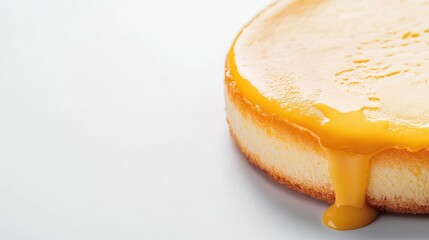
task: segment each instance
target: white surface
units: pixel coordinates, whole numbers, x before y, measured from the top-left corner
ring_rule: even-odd
[[[1,0],[0,5],[0,239],[189,239],[366,239],[427,239],[429,219],[424,217],[382,215],[373,225],[356,231],[336,232],[324,227],[319,219],[326,205],[283,188],[247,163],[229,137],[223,109],[223,64],[228,49],[237,31],[269,0],[175,1],[158,0],[110,1],[35,1]]]

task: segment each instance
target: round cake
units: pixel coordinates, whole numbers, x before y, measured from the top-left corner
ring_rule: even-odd
[[[231,134],[244,155],[254,164],[264,170],[276,180],[298,191],[333,204],[324,214],[323,221],[330,227],[338,229],[352,229],[367,225],[376,218],[378,210],[400,213],[429,214],[429,1],[373,0],[354,1],[350,0],[282,0],[274,3],[263,11],[241,30],[234,42],[227,57],[225,80],[226,94],[226,112]]]

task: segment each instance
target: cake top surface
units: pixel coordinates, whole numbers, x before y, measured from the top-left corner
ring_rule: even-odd
[[[295,1],[286,0],[277,2],[264,11],[242,30],[231,50],[228,62],[230,73],[243,80],[236,83],[238,88],[248,100],[271,114],[275,114],[295,124],[300,125],[314,133],[320,138],[323,145],[363,153],[389,147],[409,148],[415,150],[429,147],[429,1],[374,0],[303,0]],[[354,146],[357,142],[361,143],[358,149]],[[322,137],[335,134],[339,137]]]

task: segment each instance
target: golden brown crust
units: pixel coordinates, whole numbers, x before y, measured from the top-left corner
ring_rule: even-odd
[[[294,137],[294,141],[300,142],[304,146],[308,148],[302,150],[309,150],[325,156],[315,136],[308,132],[298,128],[289,123],[279,119],[275,116],[264,113],[261,109],[247,101],[238,91],[234,86],[233,80],[226,76],[225,80],[226,92],[230,97],[234,105],[238,107],[242,113],[247,113],[244,115],[250,115],[254,123],[259,125],[265,129],[270,136],[280,138],[284,133]],[[332,190],[323,187],[300,184],[289,178],[283,174],[277,169],[271,168],[245,147],[239,141],[230,124],[230,132],[235,142],[241,151],[251,163],[263,170],[270,176],[280,183],[285,185],[297,191],[330,203],[334,202],[335,197]],[[429,150],[423,150],[416,152],[411,152],[406,150],[388,149],[376,154],[371,161],[371,165],[387,165],[393,167],[404,168],[417,173],[423,169],[429,169]],[[429,199],[427,204],[419,204],[409,199],[403,199],[399,197],[394,199],[367,197],[367,201],[369,205],[385,211],[397,213],[429,214]]]

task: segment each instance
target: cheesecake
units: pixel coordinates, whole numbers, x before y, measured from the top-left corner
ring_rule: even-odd
[[[227,56],[225,76],[225,100],[227,119],[231,135],[241,151],[249,160],[279,182],[297,191],[332,204],[323,215],[323,222],[329,227],[340,230],[353,229],[365,226],[376,219],[379,211],[402,213],[429,214],[429,1],[373,0],[354,1],[350,0],[280,0],[269,6],[261,12],[242,29],[234,41]]]

